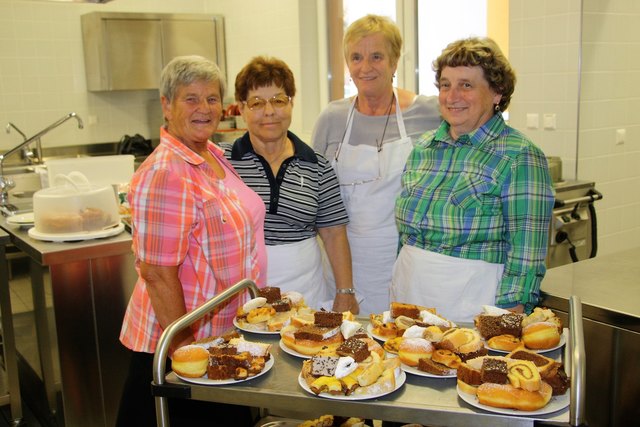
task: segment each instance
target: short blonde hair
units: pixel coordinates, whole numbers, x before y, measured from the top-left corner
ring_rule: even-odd
[[[343,43],[343,47],[345,59],[348,63],[348,53],[349,45],[357,42],[370,35],[381,33],[386,41],[391,61],[394,65],[398,63],[402,50],[403,42],[400,31],[395,23],[390,18],[378,15],[369,14],[351,23],[344,34]]]
[[[438,88],[442,70],[446,67],[468,66],[469,67],[480,66],[489,85],[494,91],[502,96],[498,106],[501,111],[505,111],[509,104],[515,88],[516,78],[515,72],[495,41],[489,38],[472,37],[455,41],[447,46],[433,63],[433,69],[435,73],[435,83]]]

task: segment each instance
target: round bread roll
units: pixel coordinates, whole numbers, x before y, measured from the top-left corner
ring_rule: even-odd
[[[542,349],[548,349],[557,346],[560,341],[560,334],[555,323],[549,322],[538,322],[530,324],[523,328],[522,335],[522,340],[527,348],[539,350]]]
[[[193,378],[198,378],[203,376],[207,370],[209,359],[209,352],[204,347],[197,345],[188,345],[179,348],[172,354],[172,370],[177,374],[184,377]]]
[[[315,341],[307,339],[296,339],[294,335],[297,328],[291,325],[287,325],[281,331],[281,338],[284,345],[289,348],[301,354],[311,356],[318,354],[320,351],[335,350],[343,341],[342,334],[338,333],[326,339],[319,341]]]
[[[418,366],[419,359],[424,358],[431,358],[434,348],[431,342],[423,338],[404,338],[398,348],[398,356],[401,362],[409,366],[414,367]]]
[[[522,341],[518,338],[512,335],[508,334],[504,334],[502,335],[498,335],[491,338],[487,341],[488,346],[492,349],[507,351],[511,352],[522,345]]]
[[[506,384],[484,383],[479,386],[476,393],[479,403],[494,407],[519,410],[524,411],[534,411],[543,408],[550,400],[552,393],[552,387],[545,382],[542,382],[539,391],[529,391],[514,387],[510,384]]]

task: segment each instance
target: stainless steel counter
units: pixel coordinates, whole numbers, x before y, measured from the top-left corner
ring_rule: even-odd
[[[582,301],[585,346],[588,361],[586,367],[586,419],[590,427],[604,426],[609,427],[637,425],[640,415],[640,407],[637,403],[637,398],[640,394],[640,365],[637,358],[640,353],[640,247],[609,255],[601,256],[548,270],[541,287],[543,304],[562,316],[568,314],[568,297],[576,294]]]
[[[13,244],[29,256],[37,343],[43,384],[52,416],[65,426],[112,425],[116,414],[125,374],[128,364],[128,354],[118,341],[121,324],[127,302],[137,278],[131,248],[131,236],[125,232],[113,237],[76,242],[53,243],[31,239],[25,230],[1,220],[0,227],[7,231]],[[51,283],[55,329],[48,327],[50,317],[45,298],[45,276]],[[60,384],[54,376],[54,365],[60,363]],[[62,395],[62,409],[58,405],[58,388]],[[53,351],[53,340],[57,340],[58,354]],[[53,329],[55,337],[49,333]]]
[[[640,333],[640,248],[637,248],[605,256],[598,256],[594,258],[549,269],[542,283],[541,288],[545,305],[568,311],[568,297],[575,294],[580,297],[583,304],[583,313],[584,317]]]

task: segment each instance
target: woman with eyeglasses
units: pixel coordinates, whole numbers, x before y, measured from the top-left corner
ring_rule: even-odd
[[[400,193],[400,176],[415,138],[427,130],[436,128],[440,121],[436,97],[428,97],[392,86],[402,48],[402,40],[398,27],[387,17],[368,15],[354,22],[347,28],[343,42],[344,55],[350,75],[357,89],[357,96],[331,102],[320,116],[315,127],[312,139],[314,148],[331,160],[339,179],[342,196],[349,215],[347,229],[352,255],[354,284],[357,292],[365,298],[360,304],[361,314],[380,313],[389,309],[389,291],[393,266],[398,250],[398,237],[393,210],[395,198]]]
[[[319,309],[324,301],[333,301],[328,308],[337,311],[350,311],[357,315],[359,308],[353,292],[350,251],[346,233],[347,215],[341,199],[338,182],[330,163],[289,130],[296,88],[293,74],[288,66],[279,59],[260,56],[252,59],[237,75],[235,83],[235,98],[239,105],[240,112],[247,125],[247,132],[232,145],[224,144],[225,154],[246,184],[262,197],[266,207],[265,240],[267,247],[267,283],[284,291],[298,291],[303,295],[308,306]],[[319,234],[331,264],[337,287],[335,295],[329,295],[323,273],[321,252],[317,238]]]

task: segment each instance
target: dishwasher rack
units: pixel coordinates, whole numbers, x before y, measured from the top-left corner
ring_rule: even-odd
[[[532,417],[485,411],[467,404],[458,397],[455,378],[432,378],[408,375],[404,385],[390,395],[368,400],[333,400],[310,395],[300,387],[297,380],[301,367],[301,359],[286,353],[279,346],[279,336],[244,333],[249,340],[271,343],[274,366],[268,374],[238,384],[214,386],[192,384],[182,381],[173,372],[166,374],[165,365],[169,344],[177,333],[211,311],[219,304],[240,292],[248,290],[252,297],[258,296],[258,288],[251,280],[243,280],[172,323],[161,336],[154,359],[152,391],[156,401],[157,426],[166,427],[170,425],[167,402],[166,398],[181,398],[258,407],[275,412],[303,408],[310,419],[326,414],[432,425],[492,427],[533,426],[540,422],[577,427],[585,426],[584,412],[586,360],[584,350],[581,304],[579,298],[572,296],[570,300],[570,320],[569,337],[563,350],[555,350],[557,357],[563,356],[566,371],[571,376],[570,407],[554,413]]]

